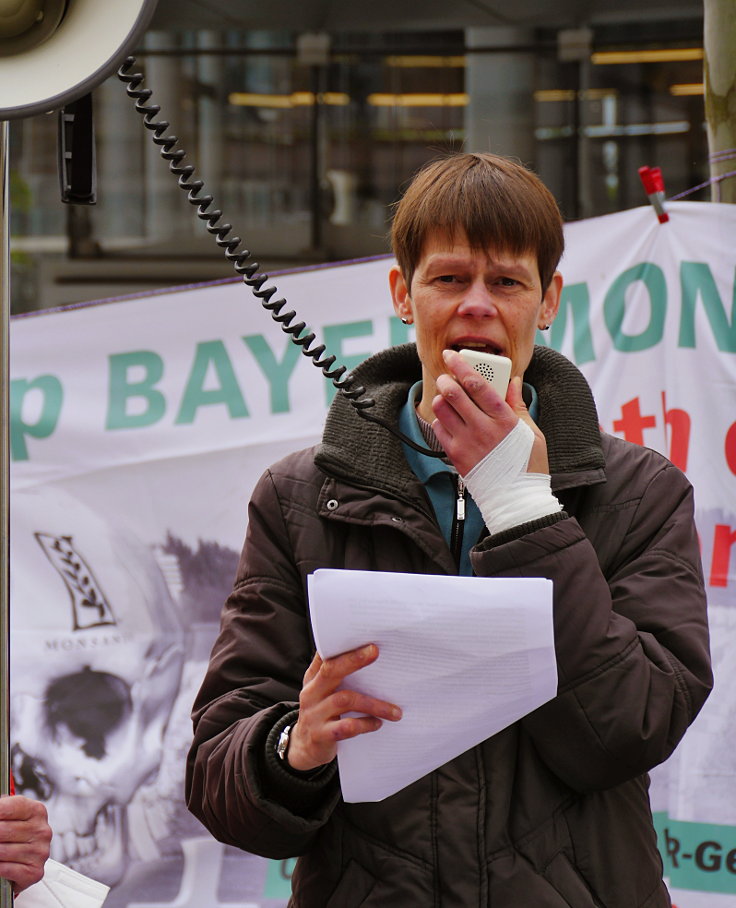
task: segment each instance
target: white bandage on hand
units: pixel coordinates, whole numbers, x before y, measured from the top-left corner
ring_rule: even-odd
[[[468,489],[479,509],[490,534],[494,535],[515,526],[559,512],[563,507],[551,491],[551,477],[547,474],[526,472],[534,440],[532,429],[520,418],[514,429],[463,478]]]

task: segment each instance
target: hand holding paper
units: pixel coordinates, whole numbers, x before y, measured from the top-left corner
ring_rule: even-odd
[[[381,717],[397,721],[401,716],[400,710],[394,705],[351,690],[350,675],[374,662],[378,655],[377,646],[370,644],[335,657],[325,663],[317,653],[306,673],[300,700],[299,720],[293,730],[288,752],[289,766],[300,771],[309,770],[328,763],[334,759],[338,741],[375,731],[381,727]]]
[[[20,892],[36,882],[42,876],[45,864],[49,856],[52,831],[49,825],[46,807],[39,800],[16,794],[0,796],[0,864],[4,877],[11,882],[14,893]]]
[[[46,862],[43,879],[22,892],[14,900],[16,908],[100,908],[107,896],[110,887],[85,876],[72,869],[49,858]]]
[[[309,599],[315,642],[323,659],[373,642],[379,647],[379,659],[356,672],[349,682],[352,688],[379,700],[398,703],[404,714],[401,722],[385,724],[376,732],[337,742],[337,752],[343,798],[349,802],[382,800],[522,717],[556,695],[557,679],[552,622],[552,582],[542,578],[480,578],[354,571],[320,570],[309,577]]]

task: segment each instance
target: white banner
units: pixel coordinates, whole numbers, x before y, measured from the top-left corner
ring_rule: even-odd
[[[269,862],[214,843],[183,806],[183,762],[191,735],[189,712],[231,582],[244,531],[248,496],[262,470],[285,453],[317,441],[332,389],[239,281],[226,282],[16,318],[11,330],[12,590],[12,711],[14,771],[19,788],[49,804],[56,859],[112,886],[106,907],[217,906],[276,908],[288,900],[290,862]],[[649,206],[568,226],[562,310],[551,331],[538,337],[568,355],[591,381],[604,430],[660,450],[686,471],[696,487],[697,514],[710,607],[717,688],[670,764],[654,772],[652,799],[665,867],[678,908],[733,905],[736,892],[736,737],[733,639],[736,643],[736,407],[736,206],[686,202],[669,204],[670,222],[660,225]],[[348,368],[387,345],[413,338],[393,314],[386,278],[389,258],[281,275],[270,282],[325,345]]]

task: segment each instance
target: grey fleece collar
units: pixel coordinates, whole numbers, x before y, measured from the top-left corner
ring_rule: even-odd
[[[552,349],[536,345],[533,358],[524,378],[538,390],[540,412],[540,427],[546,437],[554,489],[602,481],[604,462],[597,413],[591,391],[580,371],[566,358]],[[315,464],[325,472],[360,486],[388,491],[403,497],[415,498],[419,495],[416,479],[408,466],[399,440],[385,428],[360,416],[350,402],[338,393],[327,416],[322,442],[316,451]],[[375,399],[375,406],[368,411],[395,425],[411,385],[421,378],[421,366],[413,343],[387,349],[371,357],[353,371],[354,387],[364,385],[367,396]]]

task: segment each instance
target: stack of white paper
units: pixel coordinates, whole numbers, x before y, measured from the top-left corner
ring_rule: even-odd
[[[13,900],[17,908],[100,908],[107,896],[109,889],[107,885],[91,879],[72,869],[49,858],[46,863],[42,880],[26,889]]]
[[[557,681],[552,618],[552,581],[541,578],[484,578],[322,569],[309,576],[308,587],[312,626],[318,651],[323,659],[374,642],[381,652],[376,662],[347,678],[344,686],[399,705],[404,715],[397,723],[385,721],[380,730],[338,743],[338,764],[343,796],[347,802],[380,801],[516,721],[556,695]]]

